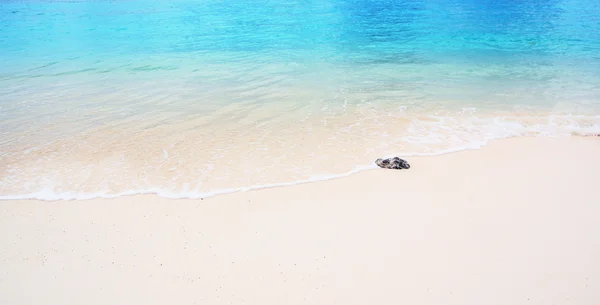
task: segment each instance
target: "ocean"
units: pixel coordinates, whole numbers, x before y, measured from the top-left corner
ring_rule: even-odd
[[[172,198],[200,198],[228,192],[341,177],[374,167],[376,157],[435,155],[485,146],[490,140],[522,136],[588,136],[600,133],[600,0],[446,0],[434,1],[332,0],[310,1],[271,0],[237,1],[192,0],[155,1],[121,0],[24,1],[4,0],[0,4],[0,199],[30,199],[57,200],[103,198],[150,193]]]

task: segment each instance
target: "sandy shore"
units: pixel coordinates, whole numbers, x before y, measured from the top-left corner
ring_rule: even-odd
[[[600,304],[600,138],[522,138],[497,141],[482,149],[434,157],[409,158],[412,168],[406,171],[374,170],[331,181],[231,194],[202,200],[170,200],[152,196],[123,197],[118,199],[62,202],[21,201],[0,201],[0,304],[211,304],[313,304],[317,305],[336,304],[478,304]]]

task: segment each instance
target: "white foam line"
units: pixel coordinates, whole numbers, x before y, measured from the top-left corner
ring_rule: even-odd
[[[367,166],[361,166],[342,174],[329,175],[325,177],[288,182],[276,183],[236,188],[221,189],[209,192],[201,193],[174,194],[161,189],[133,190],[115,194],[91,193],[78,195],[70,193],[65,193],[59,194],[41,191],[25,195],[18,195],[0,196],[0,200],[25,200],[32,199],[48,201],[73,200],[112,199],[124,196],[143,195],[157,195],[161,197],[173,199],[196,199],[212,197],[214,196],[254,190],[278,187],[290,186],[314,182],[329,180],[345,177],[366,170],[377,168],[376,164]]]

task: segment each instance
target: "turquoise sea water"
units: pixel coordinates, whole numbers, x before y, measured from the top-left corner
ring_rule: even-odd
[[[477,1],[473,0],[423,1],[287,1],[283,0],[235,1],[1,1],[0,8],[0,198],[76,199],[152,192],[171,197],[201,197],[222,192],[341,176],[372,166],[374,158],[396,154],[403,155],[434,154],[479,147],[491,139],[520,136],[594,135],[600,131],[600,1],[586,0]]]

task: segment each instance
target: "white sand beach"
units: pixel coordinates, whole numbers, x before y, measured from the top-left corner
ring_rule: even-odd
[[[565,138],[516,138],[496,141],[481,149],[431,157],[407,158],[413,168],[401,171],[377,169],[334,180],[230,194],[199,200],[173,200],[152,196],[135,196],[106,200],[62,201],[0,201],[0,304],[13,305],[38,304],[166,304],[258,304],[262,305],[301,304],[379,304],[476,305],[515,304],[600,304],[600,155],[600,137],[569,137]]]

